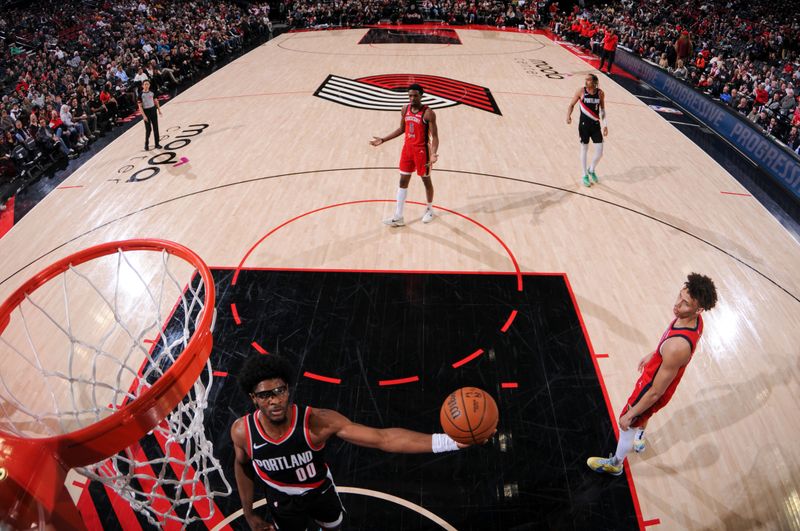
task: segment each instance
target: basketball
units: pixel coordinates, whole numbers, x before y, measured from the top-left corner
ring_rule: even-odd
[[[474,387],[462,387],[447,396],[440,410],[440,420],[443,430],[454,440],[463,444],[482,444],[492,435],[498,423],[498,410],[495,400],[487,393],[481,389]]]

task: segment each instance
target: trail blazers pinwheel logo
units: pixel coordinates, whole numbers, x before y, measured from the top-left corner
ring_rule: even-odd
[[[344,105],[358,108],[385,111],[400,111],[408,102],[407,87],[413,83],[419,83],[425,91],[421,103],[435,109],[449,107],[462,104],[496,114],[502,115],[489,89],[477,85],[438,76],[407,74],[387,74],[359,78],[354,80],[330,74],[316,91],[315,96]]]

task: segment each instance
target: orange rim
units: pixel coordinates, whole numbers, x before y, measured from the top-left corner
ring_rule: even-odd
[[[0,430],[0,467],[5,467],[15,460],[15,448],[33,445],[49,448],[66,468],[85,466],[102,460],[133,444],[154,428],[186,395],[201,373],[209,357],[213,345],[211,329],[213,323],[215,303],[215,289],[210,269],[196,253],[184,246],[167,240],[151,239],[134,239],[107,243],[91,247],[61,259],[35,275],[16,290],[0,305],[0,335],[10,320],[11,312],[32,292],[70,267],[119,251],[165,251],[195,266],[204,283],[204,305],[193,334],[186,347],[173,364],[152,386],[135,399],[107,417],[93,424],[69,433],[43,438],[26,438]]]

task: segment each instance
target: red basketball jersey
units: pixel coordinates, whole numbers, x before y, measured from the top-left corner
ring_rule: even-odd
[[[428,122],[423,118],[428,106],[422,106],[418,112],[412,112],[411,105],[408,105],[404,114],[405,132],[405,145],[412,147],[426,147],[428,143]]]
[[[677,319],[673,320],[669,327],[664,333],[653,356],[645,366],[632,394],[628,400],[628,406],[633,407],[650,388],[663,361],[660,351],[661,347],[666,340],[675,337],[682,337],[689,343],[691,349],[690,360],[703,333],[703,318],[698,314],[696,326],[692,328],[683,328],[674,326]],[[639,417],[646,418],[666,405],[674,393],[681,379],[689,362],[681,367],[664,393],[655,404]]]

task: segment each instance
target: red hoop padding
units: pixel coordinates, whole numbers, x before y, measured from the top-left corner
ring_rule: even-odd
[[[211,330],[215,306],[215,289],[210,269],[196,253],[178,243],[155,239],[135,239],[101,244],[70,255],[39,272],[10,295],[0,306],[0,334],[10,322],[11,312],[32,292],[70,267],[119,251],[165,251],[195,266],[204,283],[204,305],[193,334],[185,349],[163,375],[137,398],[98,422],[70,433],[43,438],[26,438],[0,430],[0,520],[27,525],[35,515],[35,502],[40,503],[47,513],[62,519],[66,523],[75,521],[69,515],[61,514],[60,506],[66,511],[77,511],[70,501],[71,509],[62,507],[66,490],[62,487],[67,471],[71,468],[95,463],[115,454],[139,440],[167,416],[186,395],[203,370],[213,346]]]

